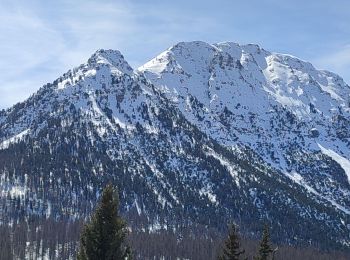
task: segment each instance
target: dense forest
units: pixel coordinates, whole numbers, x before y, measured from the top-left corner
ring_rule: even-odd
[[[276,241],[271,241],[268,226],[262,227],[260,236],[262,240],[250,238],[246,235],[241,235],[238,226],[234,225],[227,226],[226,232],[218,232],[218,230],[200,226],[172,229],[161,228],[157,229],[131,229],[127,222],[130,215],[121,216],[118,212],[119,204],[118,196],[113,193],[113,199],[105,199],[103,195],[92,216],[84,222],[70,219],[57,221],[51,218],[44,220],[34,218],[28,221],[18,222],[8,226],[0,225],[0,259],[77,259],[92,259],[81,253],[83,247],[91,247],[95,249],[105,244],[124,245],[124,253],[132,255],[133,259],[175,259],[191,259],[195,260],[212,259],[228,260],[233,259],[280,259],[286,260],[303,259],[317,260],[350,259],[350,252],[340,251],[329,251],[325,248],[316,248],[305,245],[299,247],[281,244]],[[100,244],[91,245],[90,241],[96,241],[96,230],[106,230],[98,236],[102,240]],[[104,240],[111,234],[119,234],[109,239],[115,239],[113,243]],[[106,259],[125,259],[123,258],[109,258],[104,255],[94,257]],[[230,251],[235,253],[237,258],[230,256]],[[111,221],[113,224],[106,224],[106,220]],[[108,185],[103,194],[108,190]],[[108,252],[105,248],[102,252]],[[114,229],[118,231],[109,232]],[[266,253],[265,258],[262,252]],[[110,205],[112,201],[114,205]]]

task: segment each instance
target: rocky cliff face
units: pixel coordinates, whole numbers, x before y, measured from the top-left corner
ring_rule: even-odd
[[[26,221],[31,218],[54,219],[83,219],[90,213],[103,185],[111,181],[119,187],[123,211],[130,216],[130,224],[136,228],[160,229],[199,224],[221,230],[230,219],[240,223],[244,232],[254,235],[264,222],[271,223],[275,238],[290,243],[311,243],[349,247],[350,211],[349,183],[350,173],[350,87],[338,76],[329,72],[316,70],[311,64],[288,55],[271,53],[255,45],[240,45],[232,43],[207,44],[200,41],[176,44],[137,70],[133,70],[118,51],[99,50],[84,64],[66,73],[51,84],[47,84],[26,101],[0,113],[0,140],[1,206],[0,217],[3,223]]]

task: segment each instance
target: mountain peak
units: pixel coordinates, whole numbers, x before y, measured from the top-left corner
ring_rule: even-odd
[[[185,49],[193,50],[204,49],[215,50],[215,46],[206,42],[202,41],[190,41],[186,42],[179,42],[173,46],[169,48],[169,50],[176,51],[176,50]]]
[[[125,59],[121,52],[117,50],[107,49],[99,49],[89,58],[88,63],[93,65],[100,64],[102,63],[111,65],[111,66],[115,67],[122,72],[129,75],[133,73],[133,69],[132,68]]]
[[[229,59],[232,58],[236,61],[240,61],[244,63],[246,58],[249,60],[254,59],[257,65],[266,68],[265,56],[266,57],[272,54],[256,44],[247,44],[243,45],[233,42],[223,42],[212,44],[201,41],[191,41],[189,42],[180,42],[172,46],[152,60],[140,67],[138,71],[147,71],[158,75],[161,71],[175,71],[173,70],[181,71],[186,69],[191,70],[195,67],[199,70],[207,70],[211,63],[216,57],[221,56]]]

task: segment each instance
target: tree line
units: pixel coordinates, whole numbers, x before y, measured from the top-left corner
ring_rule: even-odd
[[[112,260],[129,260],[133,259],[131,249],[126,240],[128,231],[126,223],[118,213],[119,200],[117,193],[110,184],[103,191],[100,202],[93,215],[89,223],[86,224],[83,230],[80,241],[80,248],[77,257],[78,260],[93,260],[97,259]],[[232,260],[249,259],[244,256],[245,250],[241,248],[238,232],[238,228],[236,225],[232,224],[222,254],[216,259],[221,260]],[[254,260],[269,260],[271,255],[274,260],[274,253],[278,250],[271,247],[268,225],[265,225],[261,242],[260,243],[260,247],[256,256],[254,256]]]
[[[153,260],[159,259],[168,260],[188,259],[197,260],[225,260],[229,259],[248,260],[274,259],[293,260],[297,259],[318,260],[343,260],[350,259],[349,253],[340,251],[326,252],[326,248],[322,251],[317,248],[307,247],[301,248],[280,244],[273,246],[270,240],[269,227],[265,226],[262,233],[260,242],[240,233],[236,225],[230,225],[227,237],[223,236],[223,232],[197,224],[191,227],[163,228],[149,231],[146,224],[135,225],[135,213],[120,214],[118,192],[109,184],[104,190],[92,215],[87,222],[82,219],[76,219],[56,220],[51,218],[43,219],[39,217],[25,221],[14,222],[11,226],[4,224],[0,225],[0,259],[6,260],[23,259],[47,259],[51,260],[62,259],[66,260],[119,259],[128,260],[132,259]],[[125,219],[131,221],[128,226]]]
[[[119,202],[118,194],[112,185],[107,185],[103,192],[99,203],[89,222],[85,225],[81,234],[79,251],[77,255],[77,260],[93,260],[97,259],[114,260],[124,260],[141,259],[139,255],[135,254],[130,246],[130,240],[128,240],[129,230],[125,221],[119,214],[118,210]],[[225,240],[223,245],[216,249],[218,252],[216,258],[218,260],[264,260],[287,259],[285,258],[277,257],[277,253],[280,248],[272,245],[270,238],[270,232],[267,224],[264,226],[261,239],[255,252],[250,245],[248,250],[244,249],[242,245],[238,226],[232,223],[229,228],[229,233]],[[339,255],[335,258],[335,255],[324,256],[315,254],[313,258],[293,258],[298,259],[346,259],[346,256]],[[284,253],[289,252],[283,247]],[[302,255],[299,257],[307,257],[307,254]],[[176,255],[173,259],[178,259]],[[291,249],[290,253],[294,252]]]

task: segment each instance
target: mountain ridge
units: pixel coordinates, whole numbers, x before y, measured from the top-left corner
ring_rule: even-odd
[[[261,222],[271,223],[275,239],[294,244],[302,243],[327,244],[333,247],[349,247],[350,211],[349,159],[350,141],[350,87],[336,74],[317,70],[310,64],[291,56],[269,52],[256,45],[242,45],[231,43],[210,44],[198,42],[178,43],[136,70],[132,69],[119,51],[97,50],[87,62],[69,71],[52,83],[47,84],[27,100],[0,113],[0,161],[2,205],[9,205],[0,217],[6,223],[32,216],[58,219],[65,218],[84,219],[91,211],[99,193],[99,188],[109,181],[119,186],[123,212],[131,215],[131,224],[136,228],[165,228],[198,224],[223,230],[222,223],[233,220],[241,224],[243,232],[255,235]],[[18,199],[18,204],[10,206],[13,199]]]

